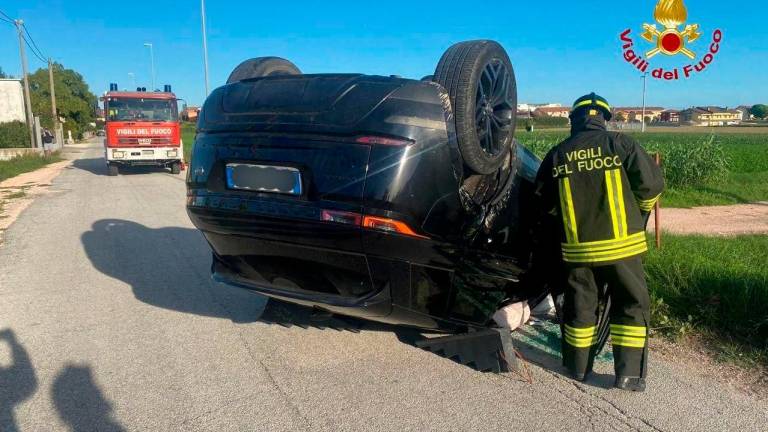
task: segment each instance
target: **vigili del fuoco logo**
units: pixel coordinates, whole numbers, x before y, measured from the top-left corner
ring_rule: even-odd
[[[654,18],[661,27],[656,24],[643,24],[642,43],[647,46],[636,45],[631,36],[631,27],[621,33],[620,38],[623,44],[623,56],[626,61],[642,72],[649,72],[653,78],[671,81],[690,78],[695,74],[705,71],[714,60],[720,49],[723,34],[720,29],[714,30],[708,46],[700,42],[695,44],[702,35],[698,24],[686,24],[688,17],[688,12],[683,0],[659,0],[654,10]],[[653,68],[650,63],[651,59],[660,54],[673,57],[678,56],[694,61],[685,65],[669,69],[663,67]],[[705,49],[705,53],[697,58],[697,53]]]

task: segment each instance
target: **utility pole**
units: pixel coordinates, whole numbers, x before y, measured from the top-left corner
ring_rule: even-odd
[[[201,17],[202,33],[202,37],[204,56],[204,66],[205,88],[205,95],[207,99],[209,92],[209,84],[208,61],[207,39],[206,32],[205,4],[205,0],[201,0]]]
[[[642,106],[641,130],[641,132],[645,132],[646,126],[645,122],[646,104],[646,85],[647,77],[648,73],[647,72],[642,75],[643,83]]]
[[[155,83],[155,68],[154,61],[153,44],[151,43],[144,43],[144,46],[149,48],[150,52],[151,66],[151,71],[152,87],[150,91],[154,92],[155,88],[156,88]]]
[[[30,136],[31,145],[34,149],[37,140],[35,136],[33,123],[34,119],[32,111],[29,86],[28,77],[28,67],[24,44],[24,39],[22,31],[23,20],[18,19],[14,21],[14,23],[17,29],[19,40],[20,57],[21,61],[23,78],[24,94],[26,111],[27,123]]]
[[[48,61],[49,81],[51,101],[52,117],[52,124],[55,133],[58,127],[58,118],[56,105],[55,88],[53,76],[53,62],[49,57]]]

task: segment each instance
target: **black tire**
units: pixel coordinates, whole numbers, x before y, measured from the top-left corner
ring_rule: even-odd
[[[171,173],[174,174],[180,174],[181,172],[181,164],[178,162],[171,164]]]
[[[247,60],[239,64],[231,73],[227,80],[227,84],[240,81],[247,79],[257,78],[269,76],[288,75],[300,75],[301,73],[298,67],[288,60],[278,57],[259,57]]]
[[[500,167],[513,144],[517,103],[516,83],[513,68],[507,54],[501,45],[492,40],[478,40],[457,43],[449,48],[440,59],[434,74],[434,81],[442,85],[448,91],[453,111],[458,144],[466,166],[476,173],[483,174],[491,174]]]
[[[111,163],[107,165],[107,172],[108,176],[116,176],[119,174],[119,170],[117,165]]]

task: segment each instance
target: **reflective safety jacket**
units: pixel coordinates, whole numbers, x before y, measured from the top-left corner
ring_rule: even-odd
[[[561,230],[561,249],[564,262],[591,265],[604,265],[641,254],[647,251],[645,232],[645,217],[651,211],[663,190],[664,184],[662,172],[653,160],[635,140],[623,134],[606,131],[603,119],[591,118],[573,131],[571,136],[550,151],[543,160],[537,179],[537,194],[542,211],[556,217],[557,223]]]

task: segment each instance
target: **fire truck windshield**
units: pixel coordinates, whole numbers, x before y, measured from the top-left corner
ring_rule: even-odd
[[[152,99],[136,98],[108,98],[107,105],[108,120],[113,121],[176,121],[177,115],[177,108],[175,100]]]

